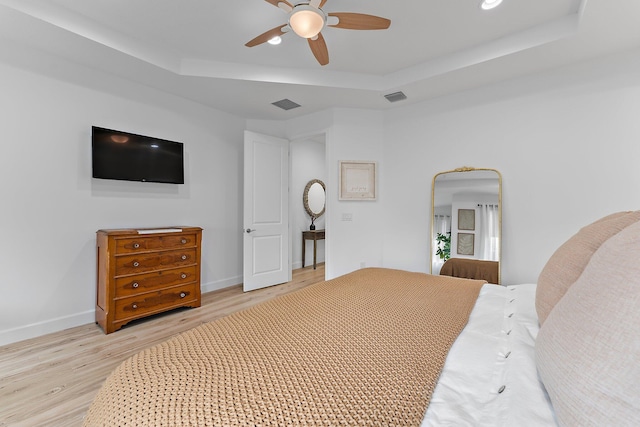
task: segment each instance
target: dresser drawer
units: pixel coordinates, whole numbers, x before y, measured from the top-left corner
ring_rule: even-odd
[[[193,305],[200,305],[198,298],[199,293],[197,288],[198,284],[191,284],[182,286],[120,299],[115,300],[115,321],[130,319],[139,317],[143,317],[147,315],[161,312],[173,307],[179,307],[187,305],[192,301],[197,303]]]
[[[131,276],[120,277],[115,279],[115,296],[116,298],[134,295],[159,290],[181,284],[198,281],[197,270],[197,266],[188,266],[182,268],[167,270],[163,270]]]
[[[197,243],[196,234],[175,234],[177,235],[142,236],[138,236],[130,238],[117,239],[115,250],[116,254],[121,254],[136,253],[152,251],[178,249],[184,247],[194,247]]]
[[[115,262],[115,275],[118,276],[143,273],[158,270],[194,264],[198,262],[195,248],[181,250],[151,253],[143,253],[116,257]]]

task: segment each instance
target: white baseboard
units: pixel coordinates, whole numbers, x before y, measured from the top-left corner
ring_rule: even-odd
[[[74,314],[14,328],[2,331],[0,331],[0,345],[5,345],[37,337],[51,333],[58,332],[66,329],[91,323],[95,321],[95,309],[83,312]]]
[[[210,282],[205,284],[201,284],[201,292],[204,293],[222,289],[240,284],[244,281],[242,276],[237,276],[235,277],[221,280],[214,282]]]
[[[0,346],[6,345],[60,331],[70,328],[89,324],[95,322],[95,310],[90,310],[79,313],[14,328],[0,331]],[[201,292],[203,293],[221,289],[242,283],[242,275],[237,277],[201,284]]]

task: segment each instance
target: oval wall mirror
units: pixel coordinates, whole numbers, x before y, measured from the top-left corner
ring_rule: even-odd
[[[321,180],[315,179],[308,182],[303,193],[303,201],[304,207],[309,216],[314,220],[324,214],[326,201],[325,185]]]
[[[444,274],[459,277],[483,279],[493,283],[500,283],[502,204],[502,178],[500,173],[494,169],[464,167],[449,171],[441,172],[434,176],[432,186],[431,251],[431,274]]]

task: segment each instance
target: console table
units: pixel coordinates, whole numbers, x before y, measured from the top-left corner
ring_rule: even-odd
[[[313,268],[316,269],[317,240],[325,240],[325,230],[323,229],[321,230],[310,230],[302,232],[302,266],[304,269],[305,263],[306,240],[313,240]]]

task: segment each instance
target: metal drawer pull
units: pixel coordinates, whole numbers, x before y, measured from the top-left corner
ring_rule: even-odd
[[[186,239],[182,239],[181,242],[182,244],[186,244],[187,242],[187,240]]]
[[[139,287],[139,283],[135,282],[132,284],[133,288],[137,288]]]
[[[182,255],[181,258],[182,260],[186,260],[187,258],[187,256],[186,255]]]
[[[134,267],[138,267],[139,266],[139,262],[135,261],[134,260],[133,265]]]
[[[137,309],[138,308],[137,304],[133,304],[132,307],[133,309]]]
[[[182,280],[183,278],[184,280],[187,276],[187,274],[183,273],[181,275]]]
[[[137,249],[141,246],[137,243],[134,243],[133,247],[136,249]]]
[[[186,297],[186,293],[185,292],[181,292],[180,294],[180,298],[184,298]]]

